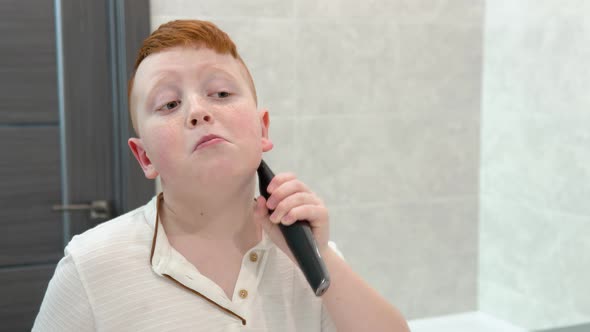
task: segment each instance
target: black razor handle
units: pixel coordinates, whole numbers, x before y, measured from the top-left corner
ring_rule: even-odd
[[[330,280],[327,268],[320,254],[319,250],[308,221],[304,220],[299,220],[289,226],[279,224],[280,229],[285,239],[287,244],[316,296],[322,296],[330,285]],[[259,190],[261,195],[268,200],[269,196],[267,189],[274,175],[272,171],[262,159],[261,164],[257,170],[259,181]],[[272,214],[273,210],[269,210],[269,214]]]

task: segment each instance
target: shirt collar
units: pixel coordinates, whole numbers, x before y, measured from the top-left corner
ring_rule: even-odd
[[[153,231],[153,235],[151,247],[150,262],[154,271],[161,275],[164,270],[171,255],[172,248],[168,240],[160,219],[160,213],[164,196],[162,191],[158,195],[153,197],[146,208],[145,213],[147,223]],[[267,233],[263,229],[262,234],[262,239],[252,250],[261,250],[265,251],[271,249],[274,245]]]
[[[162,225],[160,218],[160,213],[164,199],[162,191],[156,197],[152,198],[145,210],[145,216],[148,224],[153,231],[153,236],[150,257],[150,263],[154,272],[159,275],[167,277],[177,283],[181,286],[212,303],[224,311],[240,319],[243,325],[246,325],[246,310],[242,305],[234,303],[226,297],[222,289],[212,281],[198,273],[198,270],[183,257],[180,253],[173,249],[168,240]],[[268,251],[274,244],[263,230],[261,242],[249,251]],[[253,287],[257,287],[261,279],[261,275],[269,255],[265,254],[262,263],[262,268],[255,272]],[[191,273],[191,271],[196,274],[189,280],[184,280],[183,277],[187,277],[186,273]]]

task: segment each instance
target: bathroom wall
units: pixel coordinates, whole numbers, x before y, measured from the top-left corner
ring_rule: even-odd
[[[590,321],[590,205],[588,201],[590,194],[590,126],[590,23],[587,19],[590,8],[590,2],[582,0],[561,1],[553,0],[495,0],[486,2],[481,147],[480,249],[479,306],[482,311],[526,328],[539,329]]]
[[[269,108],[271,121],[270,135],[276,147],[264,157],[277,172],[293,171],[325,200],[331,215],[331,234],[352,267],[410,319],[474,310],[477,304],[479,157],[483,18],[484,0],[376,1],[296,0],[207,1],[152,0],[152,27],[176,18],[195,18],[212,20],[233,37],[255,80],[261,107]]]

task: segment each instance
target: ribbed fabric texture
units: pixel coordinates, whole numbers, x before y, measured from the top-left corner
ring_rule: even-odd
[[[74,237],[65,250],[65,255],[60,261],[50,282],[32,331],[311,331],[335,331],[334,325],[322,304],[321,299],[314,295],[298,267],[271,242],[254,248],[261,258],[254,264],[245,256],[236,287],[236,293],[242,287],[248,289],[248,295],[244,300],[238,296],[231,299],[216,297],[215,284],[198,273],[197,269],[172,250],[176,255],[157,259],[168,263],[164,266],[152,267],[150,260],[156,216],[156,196],[146,205]],[[214,300],[246,320],[245,326],[240,319],[189,290],[211,295]],[[165,238],[156,242],[159,249],[168,245]],[[171,274],[176,281],[162,275],[162,273]]]

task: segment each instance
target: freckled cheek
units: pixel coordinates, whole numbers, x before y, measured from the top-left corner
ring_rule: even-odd
[[[243,114],[233,119],[232,123],[235,134],[236,133],[241,137],[249,139],[254,139],[258,138],[261,134],[261,130],[260,125],[257,118],[247,114]]]
[[[182,141],[169,126],[160,126],[151,128],[150,129],[149,145],[151,153],[150,157],[156,168],[162,171],[169,167],[173,162],[178,149],[182,148]]]
[[[222,122],[229,124],[234,135],[243,138],[249,138],[256,137],[256,135],[260,135],[260,121],[256,109],[256,105],[252,104],[250,100],[246,100],[241,102],[228,105],[225,110],[219,114],[223,116]]]

